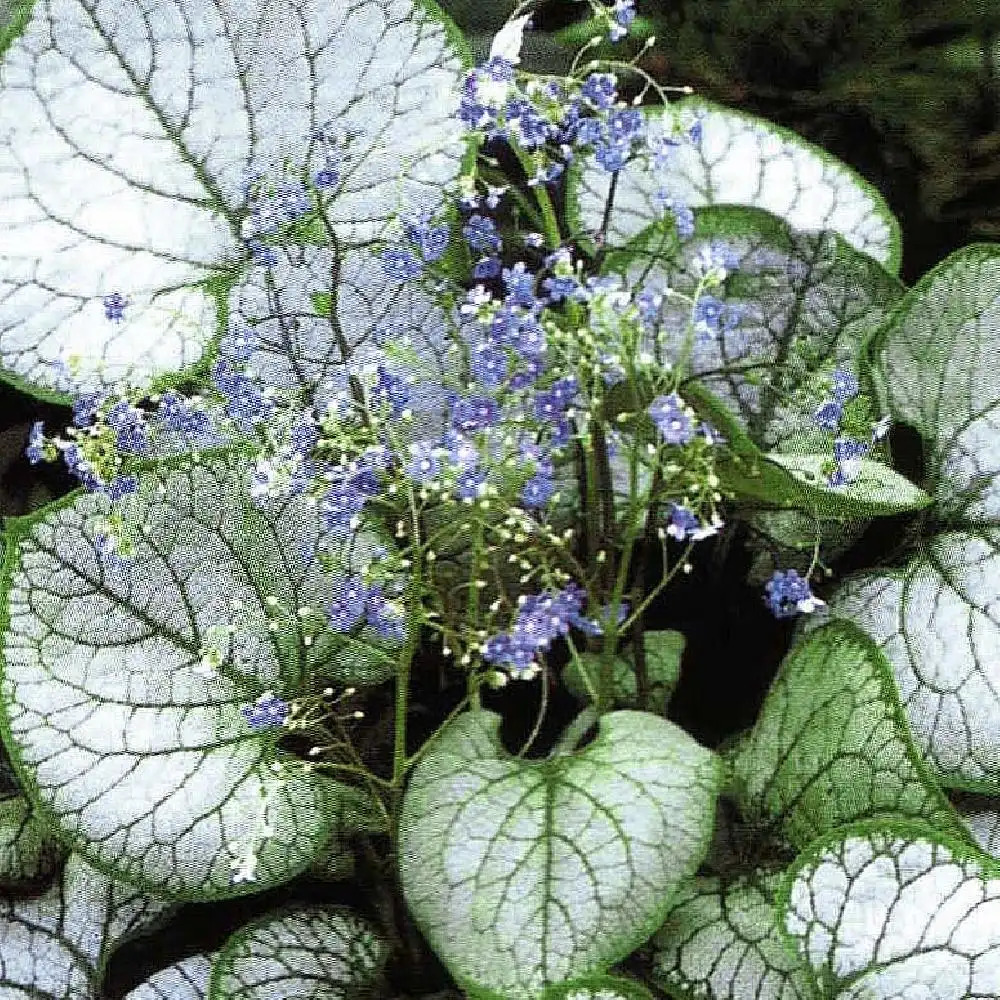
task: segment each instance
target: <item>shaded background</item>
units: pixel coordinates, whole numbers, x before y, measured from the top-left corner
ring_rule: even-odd
[[[1000,131],[997,76],[1000,59],[1000,5],[993,0],[881,0],[870,4],[841,0],[638,0],[638,39],[655,33],[658,45],[640,63],[665,86],[691,85],[702,96],[785,125],[849,164],[881,191],[903,227],[903,279],[909,286],[952,251],[971,242],[1000,238]],[[751,723],[790,638],[791,623],[775,622],[757,592],[742,585],[745,557],[737,540],[723,559],[715,558],[711,542],[702,543],[691,578],[651,607],[647,628],[679,627],[689,638],[679,685],[669,715],[709,747]],[[120,996],[149,970],[203,943],[216,947],[237,924],[290,897],[336,899],[364,909],[364,901],[352,898],[349,885],[326,887],[299,883],[278,891],[232,903],[187,908],[189,918],[155,940],[124,947],[109,966],[108,996]],[[21,455],[31,421],[43,418],[52,429],[70,422],[70,410],[35,401],[0,384],[0,515],[23,514],[76,485],[58,467],[30,466]],[[579,0],[543,2],[525,42],[524,68],[563,73],[589,31],[574,27],[589,11]],[[485,0],[438,0],[466,32],[479,60],[514,3]],[[516,750],[533,724],[541,687],[537,683],[512,685],[486,699],[486,706],[505,713],[505,738]],[[415,670],[413,739],[418,746],[459,697],[460,682],[443,692],[421,677],[436,677],[437,669]],[[877,563],[897,536],[906,518],[883,519],[862,540],[844,569]],[[546,733],[530,756],[542,752],[575,707],[557,691]],[[919,447],[894,430],[894,453],[907,456],[900,471],[919,479]],[[629,40],[616,50],[632,55],[641,42]],[[0,0],[0,24],[9,12],[10,0]]]

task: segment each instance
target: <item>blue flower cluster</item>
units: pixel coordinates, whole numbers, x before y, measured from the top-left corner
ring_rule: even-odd
[[[515,678],[531,678],[539,669],[535,659],[538,652],[547,650],[555,638],[567,635],[572,625],[591,635],[601,635],[602,628],[599,622],[584,618],[580,613],[587,592],[571,581],[562,591],[527,596],[522,601],[517,619],[512,630],[492,636],[484,645],[483,656],[487,662],[505,666]],[[619,612],[619,624],[628,613],[628,602],[623,602]]]
[[[245,706],[241,709],[241,713],[252,729],[263,729],[283,725],[290,712],[289,704],[269,691],[261,695],[253,705]]]
[[[852,399],[858,396],[860,388],[856,377],[846,369],[836,368],[831,379],[831,397],[822,403],[815,411],[813,421],[820,429],[837,433],[833,445],[833,457],[835,466],[826,481],[831,488],[847,485],[856,480],[860,467],[860,460],[870,453],[871,446],[888,432],[889,422],[886,418],[880,421],[873,427],[870,442],[840,435],[841,423],[844,416],[844,407]]]
[[[766,584],[767,602],[770,609],[776,618],[786,618],[795,616],[798,612],[809,613],[826,603],[813,595],[807,578],[802,578],[794,568],[787,571],[775,571],[770,581]]]
[[[376,582],[367,587],[360,574],[339,579],[334,585],[334,595],[329,606],[328,617],[332,627],[339,632],[350,632],[364,621],[385,639],[398,642],[405,640],[406,626],[403,611],[396,600],[386,598],[383,582]],[[393,584],[395,595],[402,591],[403,585],[399,580]]]

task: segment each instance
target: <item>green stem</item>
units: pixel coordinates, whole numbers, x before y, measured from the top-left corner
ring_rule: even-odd
[[[551,198],[543,183],[539,183],[532,186],[536,201],[541,212],[543,233],[550,250],[557,250],[562,243],[558,218]],[[511,142],[511,147],[529,179],[534,176],[535,166],[529,154],[515,142]]]
[[[406,733],[408,702],[408,686],[411,663],[419,642],[420,630],[418,623],[421,604],[422,570],[422,557],[419,514],[412,488],[408,488],[408,495],[413,539],[411,547],[412,557],[412,567],[409,615],[410,626],[403,652],[400,658],[396,675],[394,728],[395,732],[393,763],[392,786],[398,795],[405,775],[406,753]]]

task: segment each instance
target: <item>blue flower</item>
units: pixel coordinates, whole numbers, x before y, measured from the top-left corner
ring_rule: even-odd
[[[233,368],[227,361],[220,359],[214,365],[211,372],[213,384],[226,400],[225,413],[244,429],[247,424],[253,424],[270,416],[274,406],[264,396],[261,388],[249,377]]]
[[[694,318],[696,329],[703,331],[718,332],[720,319],[725,305],[717,298],[709,294],[702,294],[695,305]]]
[[[406,234],[411,243],[416,245],[424,262],[434,262],[440,259],[446,251],[449,240],[449,228],[445,225],[431,226],[427,217],[421,217],[406,224]]]
[[[281,214],[287,221],[292,221],[308,213],[312,208],[312,203],[308,191],[300,181],[287,181],[278,186],[274,196]]]
[[[87,490],[92,491],[98,490],[103,484],[101,480],[97,475],[90,464],[86,459],[80,446],[76,444],[71,444],[63,449],[63,458],[69,472],[75,476]]]
[[[380,363],[377,368],[377,380],[372,389],[371,396],[372,401],[375,406],[386,404],[390,406],[393,417],[399,417],[405,408],[410,396],[409,390],[402,378],[393,375]]]
[[[548,502],[554,491],[554,483],[552,478],[544,474],[537,474],[526,483],[522,492],[521,501],[523,506],[529,509],[536,509],[544,507]]]
[[[423,272],[423,265],[408,247],[390,246],[383,250],[380,257],[383,269],[387,276],[396,281],[404,282],[412,280],[420,276]]]
[[[487,388],[494,388],[500,385],[507,374],[508,362],[506,354],[500,349],[485,344],[476,347],[471,354],[470,361],[470,372],[475,381]]]
[[[288,716],[290,709],[289,704],[268,691],[261,695],[252,706],[245,706],[240,710],[252,729],[260,729],[282,725]]]
[[[612,42],[616,42],[625,36],[636,15],[635,6],[635,0],[615,0],[612,10],[616,23],[612,25],[609,31],[609,37]]]
[[[327,189],[336,187],[339,183],[340,179],[340,175],[337,165],[334,161],[328,160],[325,165],[316,172],[313,179],[316,187],[322,189]]]
[[[690,441],[695,434],[691,418],[682,408],[682,402],[675,392],[669,395],[661,395],[655,398],[647,410],[649,414],[666,443],[671,444],[684,444]]]
[[[617,97],[617,80],[613,74],[605,73],[592,73],[586,79],[581,89],[581,96],[597,108],[601,110],[607,110],[612,107]]]
[[[620,171],[624,166],[626,157],[630,151],[630,146],[619,143],[612,144],[600,143],[595,146],[595,158],[599,164],[606,172],[613,173]]]
[[[124,311],[129,303],[119,292],[116,291],[103,298],[103,305],[106,319],[115,322],[121,322],[124,317]]]
[[[684,506],[672,502],[670,523],[665,532],[679,541],[683,541],[701,527],[700,518]]]
[[[138,487],[138,480],[136,476],[132,474],[115,476],[111,481],[103,487],[103,492],[106,493],[110,500],[114,501],[128,494],[136,491]]]
[[[457,399],[452,408],[452,424],[456,429],[467,433],[484,429],[495,424],[499,416],[499,406],[491,397],[480,396]]]
[[[608,129],[612,143],[629,142],[643,135],[645,127],[645,117],[638,109],[615,109],[608,117]]]
[[[549,301],[555,303],[563,300],[574,294],[580,286],[575,277],[571,275],[563,276],[556,276],[546,277],[542,283],[543,290],[547,293]]]
[[[456,484],[455,493],[456,497],[461,500],[472,500],[485,496],[487,474],[485,470],[480,468],[467,468],[459,476]]]
[[[859,383],[852,373],[844,369],[837,368],[832,374],[832,391],[834,400],[839,403],[843,403],[859,394]]]
[[[405,470],[410,479],[420,483],[426,483],[432,481],[438,474],[440,470],[440,462],[434,454],[434,447],[430,442],[422,441],[410,445],[411,460],[405,465]]]
[[[333,597],[328,614],[331,625],[335,630],[345,632],[353,630],[365,617],[368,592],[359,574],[336,581]]]
[[[258,239],[254,238],[250,238],[245,241],[246,245],[250,252],[254,264],[258,266],[269,267],[277,266],[279,261],[278,256],[274,248]]]
[[[208,414],[183,400],[178,394],[172,391],[166,391],[161,398],[155,415],[166,430],[180,433],[192,437],[208,433],[211,429],[211,421]]]
[[[365,601],[365,617],[368,624],[383,638],[393,641],[404,641],[406,636],[406,630],[405,619],[402,612],[396,604],[385,600],[382,583],[375,583],[369,588]]]
[[[360,516],[365,504],[365,496],[356,486],[349,484],[333,484],[320,501],[319,511],[327,528],[335,537],[342,538],[347,537],[352,529],[352,521]]]
[[[498,252],[501,248],[501,241],[497,231],[495,222],[491,219],[477,214],[473,214],[461,231],[471,249],[487,252]]]
[[[45,456],[44,451],[44,421],[36,421],[31,426],[28,438],[28,443],[25,450],[25,454],[31,464],[36,464],[44,460]]]
[[[842,407],[838,401],[830,400],[821,405],[815,412],[813,416],[813,422],[819,427],[824,430],[833,431],[837,431],[842,414]]]
[[[502,268],[502,263],[498,257],[486,257],[479,260],[475,265],[473,271],[473,277],[478,280],[492,280],[500,275]]]
[[[107,413],[106,419],[107,425],[116,431],[116,449],[123,453],[144,454],[148,452],[148,441],[143,413],[123,400],[115,404]]]
[[[786,572],[775,571],[770,581],[766,584],[767,602],[772,613],[778,618],[792,617],[799,612],[810,613],[825,603],[812,594],[808,580],[800,577],[796,570],[791,569]]]
[[[511,127],[520,145],[529,150],[536,149],[544,145],[555,132],[555,127],[528,101],[522,98],[514,98],[508,101],[505,111],[506,123]]]
[[[513,268],[507,268],[503,270],[503,277],[504,285],[507,291],[507,303],[530,308],[536,305],[536,301],[534,293],[535,275],[526,269],[524,262],[517,262]]]
[[[73,414],[73,424],[78,427],[86,427],[92,424],[96,418],[98,408],[107,397],[104,393],[85,393],[74,399],[72,404]]]

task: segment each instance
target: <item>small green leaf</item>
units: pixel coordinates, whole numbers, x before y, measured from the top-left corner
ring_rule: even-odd
[[[538,1000],[548,986],[605,970],[637,948],[661,923],[672,894],[693,873],[707,850],[721,774],[719,759],[670,722],[648,713],[617,711],[602,716],[595,741],[575,753],[539,761],[514,759],[499,739],[500,715],[480,710],[461,715],[442,731],[411,776],[400,817],[398,863],[404,899],[427,941],[465,991],[494,991],[509,1000]]]
[[[731,759],[734,781],[732,791],[747,821],[777,826],[799,848],[824,832],[851,821],[889,814],[928,820],[956,836],[965,836],[964,825],[928,772],[912,742],[887,663],[875,644],[858,628],[844,621],[818,627],[786,656],[749,737],[739,743]]]
[[[682,633],[671,630],[643,632],[646,661],[646,668],[651,700],[648,710],[660,715],[665,711],[671,694],[679,679],[681,661],[686,640]],[[627,648],[624,656],[616,656],[613,661],[613,701],[619,708],[638,708],[637,685],[632,649]],[[570,693],[581,700],[590,700],[590,693],[575,660],[570,660],[563,670],[562,679]],[[596,689],[601,659],[600,654],[585,652],[579,655],[592,685]]]
[[[767,455],[768,460],[784,468],[803,489],[800,495],[813,503],[810,509],[819,517],[848,519],[891,515],[924,508],[932,502],[932,498],[904,477],[884,464],[866,459],[860,459],[858,475],[850,484],[842,487],[827,487],[822,466],[831,459],[829,455],[785,454],[772,452]]]
[[[372,984],[378,979],[389,953],[388,947],[367,922],[343,907],[321,906],[291,906],[283,910],[268,914],[236,931],[225,944],[214,964],[206,1000],[272,1000],[276,997],[308,997],[312,1000],[350,1000],[371,995]]]

